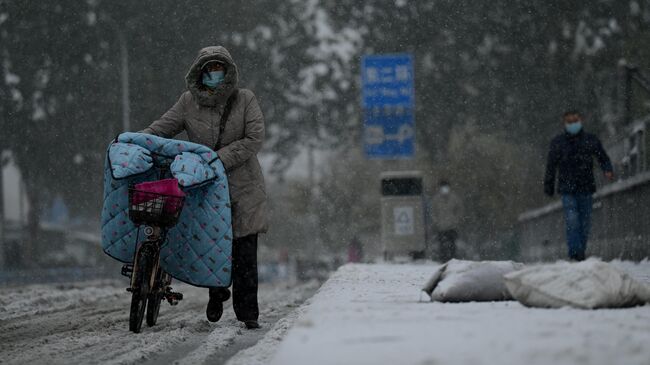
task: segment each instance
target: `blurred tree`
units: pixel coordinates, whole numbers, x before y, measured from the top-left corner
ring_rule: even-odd
[[[462,126],[457,126],[452,130],[447,150],[434,169],[440,176],[449,180],[454,190],[461,191],[466,213],[463,230],[475,236],[480,236],[486,241],[497,236],[503,229],[512,228],[523,208],[539,201],[537,192],[529,188],[538,184],[539,178],[534,175],[535,168],[529,166],[529,159],[520,157],[530,154],[530,147],[511,139],[504,133],[483,133],[476,125],[469,124]]]
[[[93,28],[95,20],[91,5],[74,1],[47,3],[32,1],[24,2],[0,1],[0,34],[2,38],[0,53],[4,83],[0,91],[2,98],[1,114],[2,146],[11,150],[23,176],[30,204],[29,225],[32,243],[34,243],[41,212],[54,192],[61,192],[78,201],[86,199],[82,194],[95,191],[101,180],[99,175],[91,173],[98,162],[92,151],[101,135],[106,142],[106,125],[112,118],[109,105],[105,104],[104,86],[112,75],[100,71],[106,68],[107,50],[95,45],[102,43]],[[106,112],[93,114],[92,109]]]
[[[315,201],[317,206],[316,210],[319,218],[320,236],[327,247],[335,252],[341,252],[354,237],[360,237],[366,242],[370,241],[369,248],[374,249],[376,254],[380,253],[379,240],[381,230],[380,189],[380,183],[378,177],[381,171],[381,164],[375,163],[368,163],[362,155],[360,147],[349,150],[342,150],[332,155],[328,167],[324,169],[324,175],[318,186],[318,192]]]
[[[357,51],[357,59],[364,54],[409,52],[415,55],[417,141],[429,166],[420,156],[418,164],[428,170],[433,166],[429,176],[450,175],[458,177],[462,192],[474,205],[474,216],[468,218],[468,225],[479,234],[507,229],[515,222],[517,213],[544,202],[540,187],[547,144],[552,136],[560,132],[560,115],[569,108],[581,109],[587,115],[590,131],[616,133],[617,124],[610,121],[616,113],[616,66],[623,53],[623,46],[638,39],[650,22],[650,2],[646,1],[514,1],[496,1],[480,3],[473,1],[372,1],[343,3],[332,0],[321,2],[338,30],[350,27],[361,35],[363,45]],[[510,177],[505,185],[499,179],[507,172]],[[494,210],[505,204],[508,210]],[[637,58],[643,47],[637,46]]]
[[[0,0],[0,145],[13,151],[26,178],[35,216],[54,192],[62,192],[75,212],[98,212],[101,201],[101,171],[107,142],[121,131],[120,34],[125,38],[129,57],[132,130],[139,130],[164,113],[184,91],[184,76],[200,47],[221,43],[229,48],[241,70],[241,86],[255,90],[267,118],[268,139],[264,150],[275,155],[274,173],[281,174],[300,150],[318,148],[339,151],[326,181],[328,190],[316,189],[322,200],[321,218],[329,228],[338,223],[337,209],[345,209],[345,185],[335,186],[346,169],[358,169],[357,179],[369,178],[379,164],[347,163],[347,155],[360,143],[359,70],[361,55],[373,53],[409,52],[415,54],[418,162],[432,178],[450,169],[451,156],[463,156],[456,141],[463,135],[468,154],[480,152],[472,144],[475,137],[481,148],[500,149],[500,142],[508,152],[487,150],[480,156],[485,165],[500,171],[501,158],[514,158],[527,175],[509,187],[532,198],[519,200],[508,209],[519,211],[543,201],[539,188],[546,144],[559,127],[559,115],[568,107],[577,107],[588,113],[591,131],[616,133],[616,125],[605,117],[617,114],[615,103],[616,65],[620,56],[643,65],[650,17],[650,0],[600,1],[507,1],[479,2],[467,0],[341,2],[333,0],[264,0],[252,2],[229,0],[204,4],[185,1],[67,0],[54,3]],[[494,176],[476,169],[460,170],[467,180],[485,187],[480,193],[498,197],[501,192]],[[488,214],[494,203],[480,203],[480,214]],[[467,184],[464,192],[473,198],[477,188]],[[505,219],[491,223],[509,226]]]

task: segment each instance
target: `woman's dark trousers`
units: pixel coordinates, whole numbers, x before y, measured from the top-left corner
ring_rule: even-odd
[[[258,284],[257,257],[257,234],[247,236],[234,239],[232,247],[232,272],[233,308],[237,318],[240,321],[257,320],[259,316],[258,302],[257,298]],[[230,291],[226,288],[210,288],[210,297],[216,297],[222,301],[228,300],[230,296]]]

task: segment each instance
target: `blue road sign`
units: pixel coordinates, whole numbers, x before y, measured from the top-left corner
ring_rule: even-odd
[[[395,55],[381,55],[365,56],[362,61],[363,108],[371,108],[377,106],[382,107],[386,105],[397,106],[413,107],[413,78],[412,59],[409,54],[399,54]]]
[[[364,147],[365,153],[368,158],[385,159],[393,159],[410,158],[414,156],[414,142],[415,136],[413,112],[411,108],[392,108],[388,107],[377,110],[366,110],[364,114]]]
[[[387,159],[412,158],[415,152],[414,143],[415,138],[414,113],[414,97],[412,57],[408,54],[397,54],[395,55],[383,55],[365,56],[362,61],[362,104],[364,115],[364,150],[368,158]]]

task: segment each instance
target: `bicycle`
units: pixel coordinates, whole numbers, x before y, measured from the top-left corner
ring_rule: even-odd
[[[147,237],[143,242],[137,244],[132,264],[127,264],[122,267],[122,274],[131,278],[130,287],[126,290],[132,294],[129,321],[129,330],[135,333],[140,333],[146,309],[146,321],[148,326],[154,326],[157,321],[162,300],[165,299],[173,306],[183,299],[182,293],[173,292],[171,286],[172,278],[160,266],[160,249],[166,239],[167,231],[176,224],[183,208],[184,196],[158,192],[156,187],[176,183],[175,188],[179,191],[176,179],[165,179],[130,186],[128,191],[129,207],[129,217],[139,229],[144,225],[144,232]],[[160,169],[160,177],[164,176],[164,165]]]

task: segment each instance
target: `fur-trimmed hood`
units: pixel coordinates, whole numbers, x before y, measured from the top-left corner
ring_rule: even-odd
[[[238,69],[227,49],[221,46],[209,46],[200,50],[196,58],[192,64],[186,76],[186,84],[187,88],[193,96],[196,102],[200,105],[210,107],[214,107],[218,105],[224,105],[230,95],[237,86],[238,82]],[[211,60],[217,60],[225,63],[225,79],[213,92],[202,85],[202,72],[201,68],[206,62]]]

